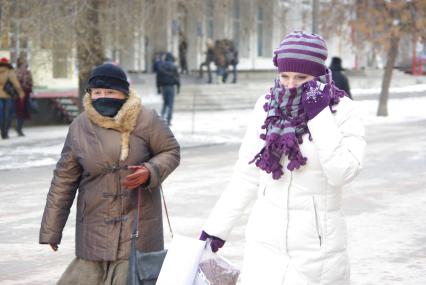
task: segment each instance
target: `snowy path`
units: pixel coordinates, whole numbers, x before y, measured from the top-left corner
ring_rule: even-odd
[[[393,99],[390,105],[391,117],[378,119],[373,116],[376,106],[376,102],[364,101],[359,103],[365,114],[368,145],[364,170],[354,183],[344,191],[344,211],[347,217],[349,237],[349,252],[351,260],[352,284],[357,285],[379,284],[396,285],[402,284],[417,285],[426,284],[426,127],[425,98]],[[38,245],[38,230],[54,163],[58,157],[67,127],[28,128],[26,138],[13,138],[7,141],[0,141],[0,218],[0,284],[54,284],[74,255],[74,210],[65,229],[63,242],[58,252],[54,253],[46,246]],[[209,212],[229,179],[237,153],[239,140],[243,133],[245,122],[251,111],[237,111],[197,114],[196,133],[191,135],[190,114],[177,114],[173,129],[183,146],[182,163],[176,172],[171,175],[164,186],[175,231],[192,236],[197,236]],[[244,239],[243,234],[247,215],[244,216],[234,230],[222,253],[240,266]],[[28,160],[33,164],[40,167],[29,167]]]
[[[193,114],[189,112],[175,113],[173,123],[172,130],[183,148],[187,148],[225,143],[239,143],[244,132],[251,110],[230,110],[232,111],[202,112]],[[16,133],[11,129],[9,140],[0,140],[0,170],[49,165],[54,165],[59,157],[67,130],[67,126],[48,126],[46,127],[34,127],[25,129],[26,137],[16,137]],[[386,125],[401,122],[408,123],[426,118],[426,96],[390,100],[388,108],[390,116],[386,117],[376,117],[377,100],[369,100],[356,101],[362,113],[366,126],[381,124]]]

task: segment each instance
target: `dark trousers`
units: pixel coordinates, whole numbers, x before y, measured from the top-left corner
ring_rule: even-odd
[[[189,74],[188,65],[187,66],[187,61],[186,57],[182,57],[181,56],[180,61],[181,74]]]
[[[22,129],[24,123],[24,119],[22,118],[16,118],[16,130],[19,136],[23,136],[24,135]]]
[[[233,76],[232,83],[236,83],[237,81],[237,70],[236,66],[238,65],[235,64],[230,65],[232,66],[232,71],[231,71]],[[226,82],[227,81],[228,75],[229,73],[227,69],[226,68],[223,76],[223,82]]]
[[[161,88],[163,100],[163,105],[161,113],[162,118],[167,121],[168,125],[170,125],[172,118],[174,102],[175,93],[175,89],[174,85],[170,85],[172,86],[162,86]]]
[[[233,78],[232,82],[235,83],[237,82],[237,64],[232,64],[232,70]]]
[[[202,62],[200,66],[199,73],[200,77],[203,78],[203,67],[205,66],[207,67],[208,79],[208,83],[212,83],[212,77],[210,64],[212,63],[209,62],[203,62],[203,64]]]
[[[226,82],[227,74],[226,67],[217,66],[216,72],[218,80],[218,84],[220,82],[224,82],[224,83]]]
[[[10,99],[0,99],[0,119],[1,133],[1,137],[4,139],[8,138],[8,132],[11,125],[12,120],[15,113],[15,104],[14,100],[9,98]]]

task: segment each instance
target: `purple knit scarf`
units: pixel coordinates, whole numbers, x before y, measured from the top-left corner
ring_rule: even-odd
[[[255,165],[268,173],[272,173],[273,179],[278,180],[283,174],[283,167],[280,162],[282,155],[287,155],[289,162],[286,168],[291,171],[297,169],[306,164],[307,158],[303,156],[298,145],[303,143],[302,135],[309,133],[309,139],[312,139],[307,125],[308,119],[304,111],[301,100],[302,99],[303,85],[295,88],[288,89],[281,85],[278,79],[275,79],[275,86],[270,89],[270,93],[265,96],[267,101],[262,108],[268,113],[261,129],[266,129],[265,133],[260,135],[261,139],[265,140],[265,145],[250,163],[255,162]],[[323,83],[331,85],[331,93],[330,108],[333,113],[335,112],[331,107],[339,103],[341,97],[345,96],[345,92],[335,87],[334,83],[331,79],[331,72],[328,70],[326,74],[314,79]]]

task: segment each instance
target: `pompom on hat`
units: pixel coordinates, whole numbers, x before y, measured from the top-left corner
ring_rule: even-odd
[[[328,54],[327,46],[324,40],[321,36],[301,31],[296,31],[289,34],[283,39],[278,48],[274,50],[273,64],[277,67],[279,72],[296,72],[311,75],[317,77],[326,74],[327,68],[325,61],[326,61]]]

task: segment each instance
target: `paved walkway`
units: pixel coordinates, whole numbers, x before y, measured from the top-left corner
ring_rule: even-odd
[[[426,284],[426,277],[424,273],[426,266],[426,241],[425,237],[426,201],[426,132],[424,128],[426,119],[396,123],[368,125],[367,134],[368,145],[364,170],[354,183],[343,192],[344,211],[347,217],[349,237],[349,247],[353,285],[374,285],[378,284],[395,285],[405,284],[416,285]],[[1,191],[0,189],[0,284],[11,285],[22,284],[45,285],[54,284],[74,255],[74,241],[75,209],[73,209],[64,232],[64,238],[58,252],[51,251],[48,246],[38,245],[38,232],[47,192],[51,180],[53,165],[35,167],[29,166],[19,169],[0,170]],[[197,237],[208,214],[229,180],[236,157],[239,144],[232,142],[183,149],[181,166],[169,178],[164,185],[170,213],[175,232],[190,236]],[[221,253],[238,265],[241,265],[244,242],[244,229],[248,214],[245,214],[235,228],[229,240]],[[44,135],[44,142],[40,141],[40,146],[46,146],[45,151],[55,151],[48,147],[60,140],[50,128],[51,137]],[[236,127],[236,137],[243,132],[243,127]],[[35,153],[27,152],[24,156],[29,157]],[[7,146],[0,142],[0,149]],[[10,144],[18,142],[16,137]]]

